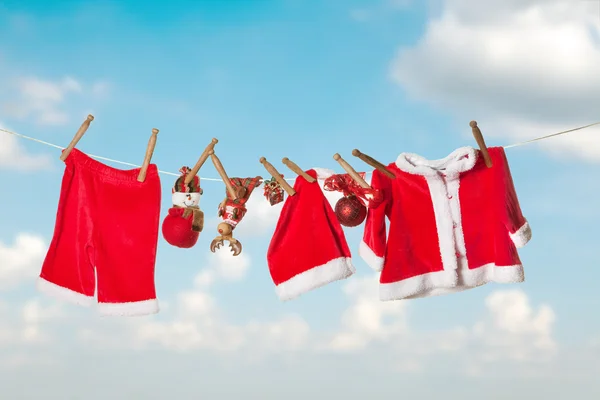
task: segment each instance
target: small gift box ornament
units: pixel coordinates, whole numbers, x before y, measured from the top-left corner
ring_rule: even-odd
[[[277,180],[273,177],[270,179],[264,181],[263,185],[265,198],[269,201],[270,205],[273,206],[283,201],[284,199],[284,190]],[[284,175],[281,175],[282,180]]]

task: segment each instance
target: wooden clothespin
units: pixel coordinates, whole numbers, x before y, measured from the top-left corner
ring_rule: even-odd
[[[69,144],[60,155],[60,160],[65,161],[67,157],[83,136],[89,127],[91,122],[94,120],[94,115],[89,114],[84,122],[83,122],[72,140]]]
[[[238,198],[236,191],[232,185],[228,176],[222,164],[219,159],[214,152],[214,149],[210,149],[208,152],[215,167],[220,176],[223,181],[230,196],[233,201]]]
[[[144,160],[137,179],[140,182],[144,182],[146,178],[147,170],[152,158],[156,143],[159,130],[153,127],[151,136],[148,143]]]
[[[210,151],[213,150],[218,141],[216,138],[213,138],[211,142],[205,149],[201,155],[197,162],[189,174],[187,174],[183,184],[189,185],[197,174],[209,156]]]
[[[340,155],[339,153],[335,153],[333,157],[351,177],[354,180],[363,188],[369,189],[371,188],[369,184],[354,170],[352,166],[345,161]]]
[[[378,170],[391,179],[395,179],[395,174],[386,168],[383,164],[369,156],[365,154],[360,152],[357,148],[352,151],[353,156],[357,157],[369,165]]]
[[[284,164],[291,170],[298,175],[301,176],[310,183],[312,183],[316,182],[316,179],[309,175],[304,171],[296,164],[290,160],[286,157],[285,156],[282,160],[283,165]]]
[[[493,166],[492,161],[489,155],[488,150],[486,145],[482,134],[478,126],[476,121],[472,120],[469,125],[472,129],[473,136],[474,136],[484,160],[486,165],[489,168]]]
[[[272,164],[267,161],[265,157],[260,157],[259,161],[271,175],[287,193],[290,197],[296,194],[295,190],[290,186]]]

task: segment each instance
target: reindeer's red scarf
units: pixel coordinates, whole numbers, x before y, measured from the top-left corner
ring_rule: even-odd
[[[247,211],[245,205],[253,191],[256,187],[260,186],[261,181],[261,177],[256,177],[252,178],[230,178],[230,182],[238,195],[238,198],[232,199],[228,191],[226,200],[222,202],[219,206],[218,216],[223,218],[224,221],[234,227],[243,219]]]

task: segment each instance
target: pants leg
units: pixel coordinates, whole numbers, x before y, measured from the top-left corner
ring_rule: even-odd
[[[117,179],[104,181],[98,189],[97,206],[94,210],[97,227],[94,238],[96,266],[97,270],[99,312],[104,315],[116,315],[129,316],[153,314],[159,311],[154,278],[160,218],[161,188],[156,165],[152,164],[149,168],[145,182],[141,183],[136,180],[139,169],[122,172]]]
[[[65,171],[63,176],[53,237],[43,264],[37,284],[38,290],[48,295],[81,305],[91,305],[94,299],[95,283],[95,276],[92,255],[92,237],[94,225],[91,213],[90,193],[93,183],[85,170],[77,163],[79,154],[72,153],[65,162]]]

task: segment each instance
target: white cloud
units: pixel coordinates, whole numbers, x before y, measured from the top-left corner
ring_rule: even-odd
[[[49,321],[55,322],[56,320],[65,316],[61,303],[55,303],[49,306],[42,306],[40,299],[33,299],[25,303],[22,309],[21,317],[24,325],[21,336],[21,340],[31,343],[48,343],[51,339],[46,331],[43,330],[43,324]]]
[[[46,324],[57,320],[64,317],[61,304],[56,304],[48,306],[43,306],[40,299],[28,299],[19,309],[7,303],[0,303],[0,348],[6,348],[10,349],[17,345],[48,344],[52,339],[50,333],[47,329]]]
[[[331,332],[313,331],[307,321],[298,315],[289,314],[262,320],[231,321],[211,290],[218,281],[236,281],[245,277],[251,262],[247,255],[233,256],[227,250],[216,254],[208,253],[206,266],[195,277],[193,287],[178,294],[172,307],[162,307],[161,315],[144,318],[118,318],[95,326],[70,318],[80,343],[89,348],[123,348],[136,349],[161,348],[176,352],[185,352],[202,350],[248,356],[253,359],[283,352],[322,353],[361,352],[368,348],[384,347],[389,355],[398,354],[390,367],[398,371],[415,372],[425,370],[441,356],[452,357],[457,369],[469,374],[484,373],[486,366],[495,367],[500,362],[516,362],[523,366],[546,362],[557,354],[557,345],[552,335],[555,318],[553,310],[546,304],[534,309],[526,295],[520,290],[496,290],[485,299],[486,315],[470,326],[461,324],[441,330],[427,331],[411,323],[410,314],[419,300],[382,302],[378,299],[378,275],[355,277],[344,284],[343,291],[349,301],[348,308],[341,314],[339,328]],[[0,302],[0,347],[20,349],[27,345],[46,344],[53,339],[53,330],[66,315],[62,303],[57,302],[47,306],[38,299],[32,299],[17,308]],[[12,247],[0,246],[0,259],[7,261],[2,263],[0,282],[16,282],[36,276],[46,248],[44,241],[35,236],[20,234]],[[19,350],[9,355],[14,362],[29,362],[30,358]]]
[[[19,141],[20,139],[13,135],[4,132],[0,132],[0,168],[6,168],[17,169],[23,171],[32,171],[47,168],[51,165],[51,161],[49,155],[33,155],[29,154]],[[11,132],[15,132],[1,122],[0,123],[0,128]]]
[[[16,89],[15,98],[5,107],[5,111],[10,115],[19,119],[34,119],[37,124],[44,125],[63,125],[69,122],[69,115],[61,108],[64,104],[66,97],[72,93],[82,93],[82,87],[79,82],[70,77],[66,77],[57,82],[43,80],[36,77],[20,78],[16,83]]]
[[[125,336],[116,340],[113,335],[106,335],[100,330],[88,328],[79,331],[79,339],[85,343],[103,347],[116,347],[145,348],[157,345],[164,348],[180,352],[195,350],[206,350],[218,352],[229,352],[246,350],[263,354],[284,349],[294,350],[304,346],[309,335],[310,329],[307,323],[299,317],[292,315],[286,315],[278,319],[266,322],[253,320],[238,324],[228,321],[223,310],[219,306],[215,297],[211,292],[211,287],[220,280],[241,280],[252,262],[244,253],[235,257],[229,252],[225,250],[207,256],[208,266],[198,273],[194,280],[195,288],[178,293],[173,311],[166,314],[164,308],[161,313],[169,315],[171,319],[164,321],[151,319],[118,321],[115,323],[124,329]]]
[[[309,326],[302,318],[292,315],[287,315],[272,321],[251,321],[241,324],[237,324],[227,321],[214,296],[203,290],[198,289],[181,293],[178,297],[176,312],[172,321],[153,321],[140,323],[131,330],[131,343],[138,347],[144,347],[158,344],[162,347],[176,351],[205,350],[220,352],[235,352],[245,350],[253,352],[258,356],[270,351],[293,350],[305,348],[310,332]]]
[[[509,358],[515,360],[533,360],[543,356],[553,356],[557,349],[557,345],[552,337],[552,330],[555,320],[555,313],[549,305],[541,305],[536,313],[531,306],[528,297],[520,289],[493,292],[486,300],[486,306],[489,312],[489,318],[485,321],[477,323],[473,330],[474,336],[484,344],[487,349],[479,356],[487,361],[493,361],[499,358]]]
[[[269,202],[263,195],[263,189],[262,185],[253,191],[246,205],[248,211],[244,218],[236,228],[235,232],[239,237],[248,236],[261,236],[270,232],[274,227],[280,215],[284,202],[271,206]]]
[[[65,77],[58,81],[48,80],[33,76],[17,78],[12,84],[12,90],[2,94],[8,97],[3,106],[3,113],[8,117],[31,121],[39,125],[50,126],[61,126],[71,123],[70,113],[71,105],[70,101],[73,96],[92,96],[87,100],[91,102],[93,98],[105,98],[109,92],[110,86],[105,82],[95,82],[88,86],[71,77]]]
[[[501,136],[507,141],[519,141],[595,122],[598,118],[596,106],[600,100],[600,76],[597,72],[600,61],[600,27],[597,6],[594,1],[543,0],[482,2],[477,0],[442,0],[442,11],[430,20],[423,36],[413,47],[400,50],[393,64],[391,75],[412,96],[452,112],[465,125],[465,132],[469,132],[468,120],[477,119],[486,137]],[[600,129],[590,129],[540,143],[545,148],[578,155],[587,160],[600,160]]]
[[[438,357],[443,354],[452,354],[461,362],[466,373],[482,370],[485,365],[496,361],[543,362],[556,355],[557,345],[552,336],[552,330],[555,319],[554,311],[547,305],[541,305],[537,311],[533,309],[527,296],[520,290],[499,290],[491,293],[485,300],[486,316],[471,327],[457,325],[447,329],[427,332],[410,325],[408,312],[419,300],[384,302],[378,301],[378,275],[370,277],[354,279],[346,283],[343,290],[350,302],[350,307],[342,314],[341,329],[327,342],[325,347],[335,351],[355,352],[377,343],[384,345],[390,351],[402,354],[403,363],[395,366],[400,369],[417,371],[424,368],[430,357]]]
[[[47,250],[47,244],[41,237],[34,235],[23,233],[19,233],[12,246],[0,242],[0,282],[0,289],[5,289],[12,288],[24,281],[29,280],[38,274]]]
[[[243,252],[234,257],[227,244],[213,253],[208,254],[207,259],[207,263],[198,274],[194,281],[196,286],[201,287],[206,287],[211,286],[216,280],[221,279],[232,281],[239,281],[245,277],[251,264],[251,259]]]
[[[338,350],[352,350],[363,349],[374,340],[386,341],[395,336],[397,340],[408,332],[408,328],[406,312],[407,302],[380,302],[378,288],[379,276],[375,275],[367,278],[355,278],[344,285],[343,291],[351,300],[351,306],[343,313],[341,321],[342,327],[341,331],[334,336],[330,343],[331,348]],[[392,319],[389,323],[384,321]]]

